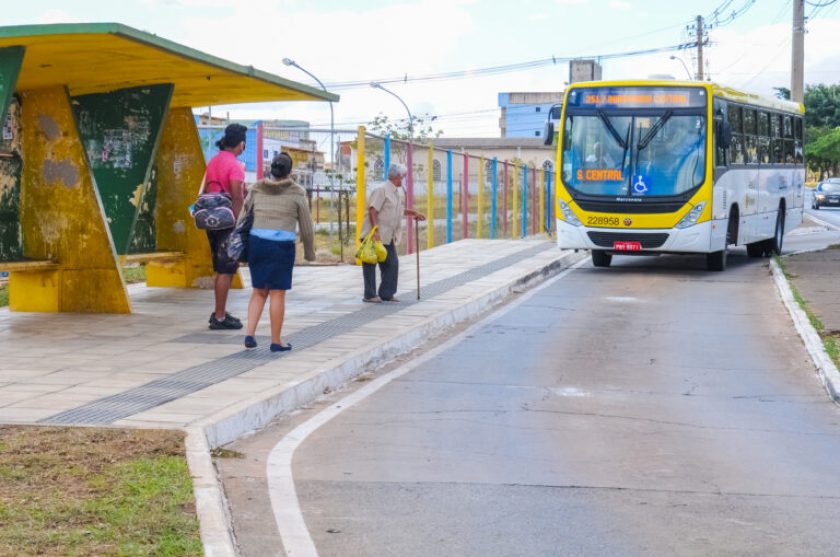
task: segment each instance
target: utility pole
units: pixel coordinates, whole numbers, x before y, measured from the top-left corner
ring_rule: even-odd
[[[703,81],[703,60],[704,24],[702,15],[698,15],[696,18],[697,58],[697,81]]]
[[[804,9],[804,0],[793,0],[792,47],[791,86],[791,100],[800,103],[804,102],[804,36],[805,32]]]

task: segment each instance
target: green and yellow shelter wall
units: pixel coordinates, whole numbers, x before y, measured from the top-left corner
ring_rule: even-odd
[[[338,100],[333,95],[195,51],[119,24],[0,27],[0,115],[5,123],[0,142],[0,270],[10,270],[10,309],[22,311],[130,313],[131,308],[122,273],[122,260],[147,261],[148,286],[203,287],[212,283],[209,249],[203,233],[194,227],[187,208],[194,201],[205,167],[191,106],[274,100]]]

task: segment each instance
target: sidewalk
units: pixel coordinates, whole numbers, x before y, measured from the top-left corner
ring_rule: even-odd
[[[212,307],[212,291],[149,289],[140,284],[131,288],[134,315],[34,314],[0,312],[0,337],[4,346],[0,367],[0,422],[131,427],[206,428],[211,446],[222,444],[266,423],[274,414],[292,409],[349,379],[361,366],[400,351],[402,346],[423,341],[415,332],[430,320],[445,318],[434,326],[440,327],[460,321],[470,303],[480,302],[478,310],[508,294],[513,285],[556,265],[563,255],[549,241],[490,241],[470,240],[442,246],[421,254],[421,302],[416,303],[414,256],[401,257],[399,304],[362,304],[361,299],[361,271],[355,266],[296,268],[293,291],[289,292],[284,339],[295,346],[291,353],[274,355],[268,351],[267,310],[258,331],[259,348],[250,351],[242,348],[243,331],[209,331],[206,324]],[[231,292],[229,311],[244,319],[249,290]],[[304,394],[300,386],[317,379]],[[291,389],[295,397],[281,396]]]
[[[0,312],[0,423],[186,429],[188,455],[205,549],[207,555],[235,555],[221,491],[208,451],[267,425],[275,416],[293,411],[351,380],[367,367],[390,360],[464,320],[480,315],[517,289],[539,281],[582,259],[585,255],[559,251],[553,242],[544,240],[511,241],[466,240],[421,252],[421,301],[416,301],[416,269],[413,256],[401,256],[399,304],[366,304],[361,301],[362,271],[356,266],[296,267],[293,290],[288,295],[283,339],[295,347],[289,353],[269,353],[267,309],[257,332],[259,348],[246,351],[242,345],[244,331],[211,331],[206,328],[213,303],[212,290],[151,289],[139,284],[129,287],[134,313],[127,315],[49,314]],[[251,290],[231,291],[228,310],[243,319]]]

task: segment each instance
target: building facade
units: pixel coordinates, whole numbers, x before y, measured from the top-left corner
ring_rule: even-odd
[[[562,102],[563,92],[507,92],[498,94],[498,103],[501,110],[500,121],[500,137],[505,138],[522,138],[543,139],[544,129],[551,107]]]

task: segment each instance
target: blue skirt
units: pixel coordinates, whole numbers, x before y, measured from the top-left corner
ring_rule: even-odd
[[[248,263],[251,275],[252,286],[259,289],[280,290],[290,290],[292,286],[292,274],[295,258],[295,241],[282,241],[268,240],[250,234],[248,246]]]

